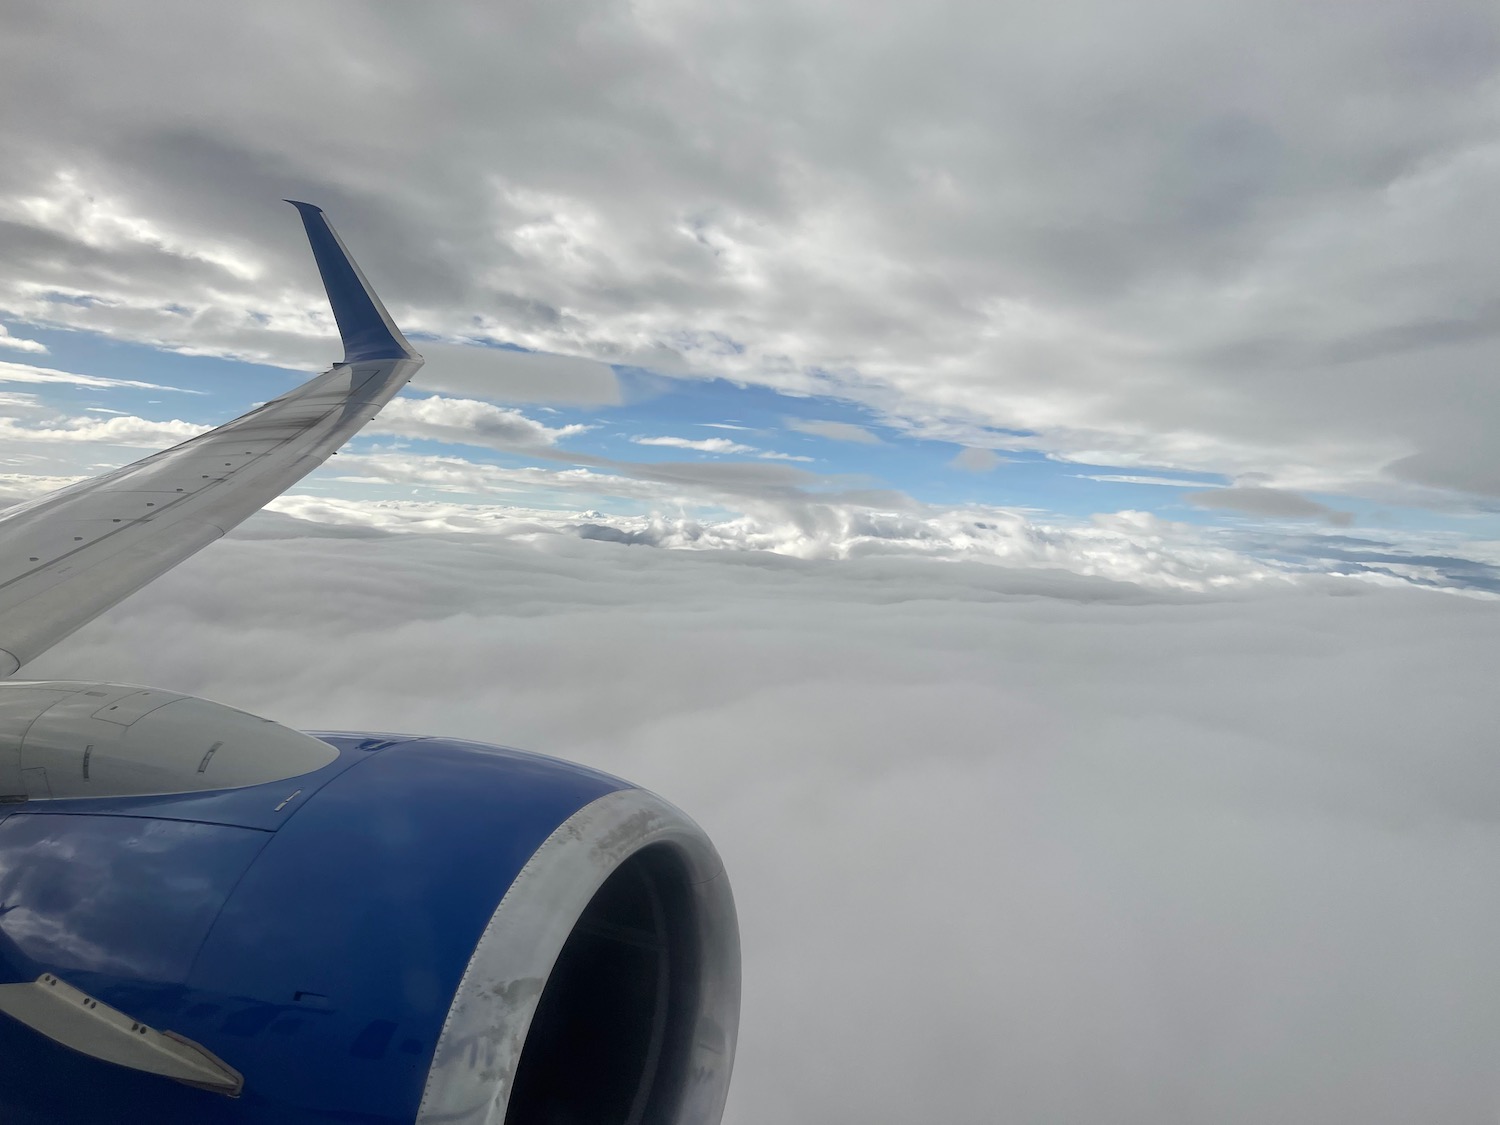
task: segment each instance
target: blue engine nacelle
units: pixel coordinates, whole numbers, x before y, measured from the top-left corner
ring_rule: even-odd
[[[562,761],[473,742],[391,735],[303,734],[213,703],[150,689],[81,683],[0,683],[0,910],[0,1120],[11,1122],[369,1123],[718,1122],[734,1055],[739,999],[739,945],[732,898],[716,852],[699,827],[668,803],[619,779]]]

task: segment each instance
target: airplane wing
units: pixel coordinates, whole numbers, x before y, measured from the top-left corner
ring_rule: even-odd
[[[318,206],[290,200],[300,211],[345,347],[345,359],[298,388],[218,428],[125,467],[0,512],[0,678],[8,676],[72,632],[222,535],[315,469],[378,413],[424,362],[402,335]]]

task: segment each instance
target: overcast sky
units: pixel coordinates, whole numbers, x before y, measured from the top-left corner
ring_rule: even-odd
[[[0,493],[21,497],[141,457],[281,393],[340,353],[291,197],[321,204],[428,363],[412,387],[340,455],[257,521],[36,662],[35,673],[148,682],[205,694],[294,724],[461,734],[580,758],[649,784],[703,820],[730,862],[746,933],[746,1009],[733,1121],[1493,1121],[1500,1111],[1494,734],[1500,531],[1500,14],[1491,0],[1055,0],[1051,3],[685,2],[94,4],[0,2]]]

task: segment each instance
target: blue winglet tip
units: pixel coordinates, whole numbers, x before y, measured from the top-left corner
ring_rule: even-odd
[[[345,348],[345,363],[371,359],[418,358],[417,354],[399,332],[328,222],[322,208],[310,203],[286,199],[301,215]]]

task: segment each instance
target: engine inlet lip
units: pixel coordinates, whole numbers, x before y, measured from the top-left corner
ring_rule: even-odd
[[[707,835],[683,812],[646,790],[626,789],[604,795],[571,815],[536,850],[506,892],[479,939],[453,997],[434,1054],[416,1119],[416,1124],[503,1122],[530,1027],[551,972],[573,929],[601,886],[631,857],[648,848],[669,848],[684,871],[696,941],[698,978],[692,1011],[688,1014],[687,1083],[677,1100],[676,1121],[718,1121],[727,1095],[737,1033],[740,995],[740,949],[733,897],[719,857]]]

